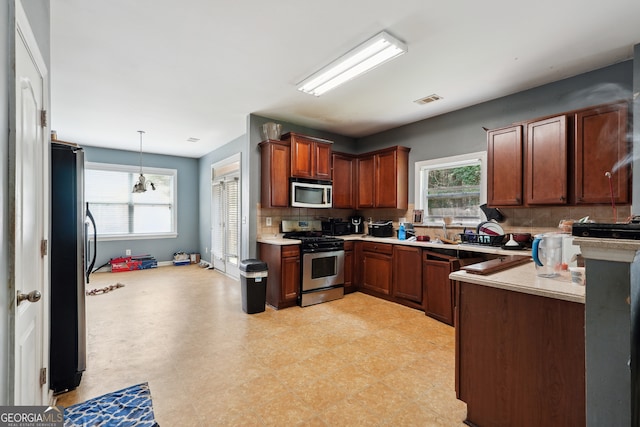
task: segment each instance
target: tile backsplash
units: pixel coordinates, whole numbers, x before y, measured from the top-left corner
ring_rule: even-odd
[[[536,234],[544,232],[557,231],[560,220],[565,219],[577,220],[587,216],[595,222],[610,223],[617,221],[625,221],[631,214],[631,205],[617,206],[617,217],[614,221],[611,205],[591,205],[589,206],[560,206],[525,208],[499,208],[505,217],[505,221],[500,224],[506,233],[517,232]],[[368,209],[356,211],[349,209],[276,208],[262,208],[258,203],[257,210],[257,237],[268,236],[274,236],[281,233],[280,223],[283,219],[290,220],[311,220],[316,219],[339,218],[347,221],[349,216],[357,214],[362,216],[366,219],[371,218],[375,221],[380,220],[393,220],[395,228],[398,228],[400,218],[406,218],[407,222],[412,222],[414,206],[409,204],[409,210],[387,209]],[[441,226],[417,226],[416,235],[429,235],[433,237],[443,237],[444,232]],[[462,232],[464,228],[454,224],[447,226],[449,236]],[[271,218],[271,226],[266,225],[267,218]]]

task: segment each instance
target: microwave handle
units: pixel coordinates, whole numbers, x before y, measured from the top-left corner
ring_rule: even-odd
[[[325,188],[327,187],[323,188],[323,195],[322,204],[326,204],[327,202],[327,188]]]

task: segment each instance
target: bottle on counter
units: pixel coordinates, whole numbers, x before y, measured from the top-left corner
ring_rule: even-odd
[[[405,240],[406,238],[406,233],[404,225],[404,223],[401,223],[399,228],[398,237],[399,240]]]

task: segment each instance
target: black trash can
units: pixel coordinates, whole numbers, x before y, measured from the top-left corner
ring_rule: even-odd
[[[241,260],[240,267],[242,302],[242,307],[243,311],[249,314],[264,312],[266,303],[266,288],[268,272],[267,264],[259,259],[254,259]]]

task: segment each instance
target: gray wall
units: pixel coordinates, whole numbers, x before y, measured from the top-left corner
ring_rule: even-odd
[[[10,61],[11,51],[10,42],[13,38],[13,24],[10,11],[11,1],[0,1],[0,56],[1,60],[0,71],[0,101],[0,156],[0,273],[0,286],[4,289],[0,293],[0,329],[2,337],[0,341],[0,405],[6,405],[8,401],[7,383],[8,379],[7,367],[9,313],[7,308],[9,293],[14,291],[8,288],[9,274],[9,214],[7,197],[9,190],[8,154],[9,138],[9,103],[13,73]],[[24,9],[34,34],[43,58],[48,69],[50,68],[50,5],[48,0],[29,0],[23,2]]]
[[[249,186],[249,169],[246,139],[246,135],[242,135],[212,152],[198,159],[199,189],[199,220],[198,224],[199,252],[203,260],[211,262],[210,253],[212,245],[211,238],[211,169],[212,165],[240,153],[241,165],[241,197],[240,214],[241,218],[248,218],[249,206],[248,202]],[[241,220],[241,259],[249,258],[249,221]]]
[[[96,267],[103,265],[113,258],[124,256],[126,249],[131,249],[133,254],[149,254],[153,256],[159,261],[171,261],[175,252],[181,251],[189,253],[197,252],[199,247],[199,240],[197,227],[199,214],[199,203],[198,192],[199,184],[198,159],[143,153],[143,172],[145,167],[153,167],[177,169],[178,198],[177,213],[178,222],[177,227],[178,237],[162,239],[141,239],[106,241],[98,241]],[[91,147],[85,147],[86,161],[93,162],[139,166],[139,152],[116,150]]]
[[[633,61],[627,61],[587,73],[446,114],[397,128],[357,140],[357,152],[365,152],[392,145],[403,145],[411,148],[409,159],[409,174],[413,177],[415,162],[425,160],[486,150],[486,133],[483,128],[498,128],[515,122],[527,120],[621,99],[631,99],[631,92],[633,81]],[[413,202],[415,192],[413,179],[409,179],[409,203]],[[634,188],[640,187],[640,182]]]

